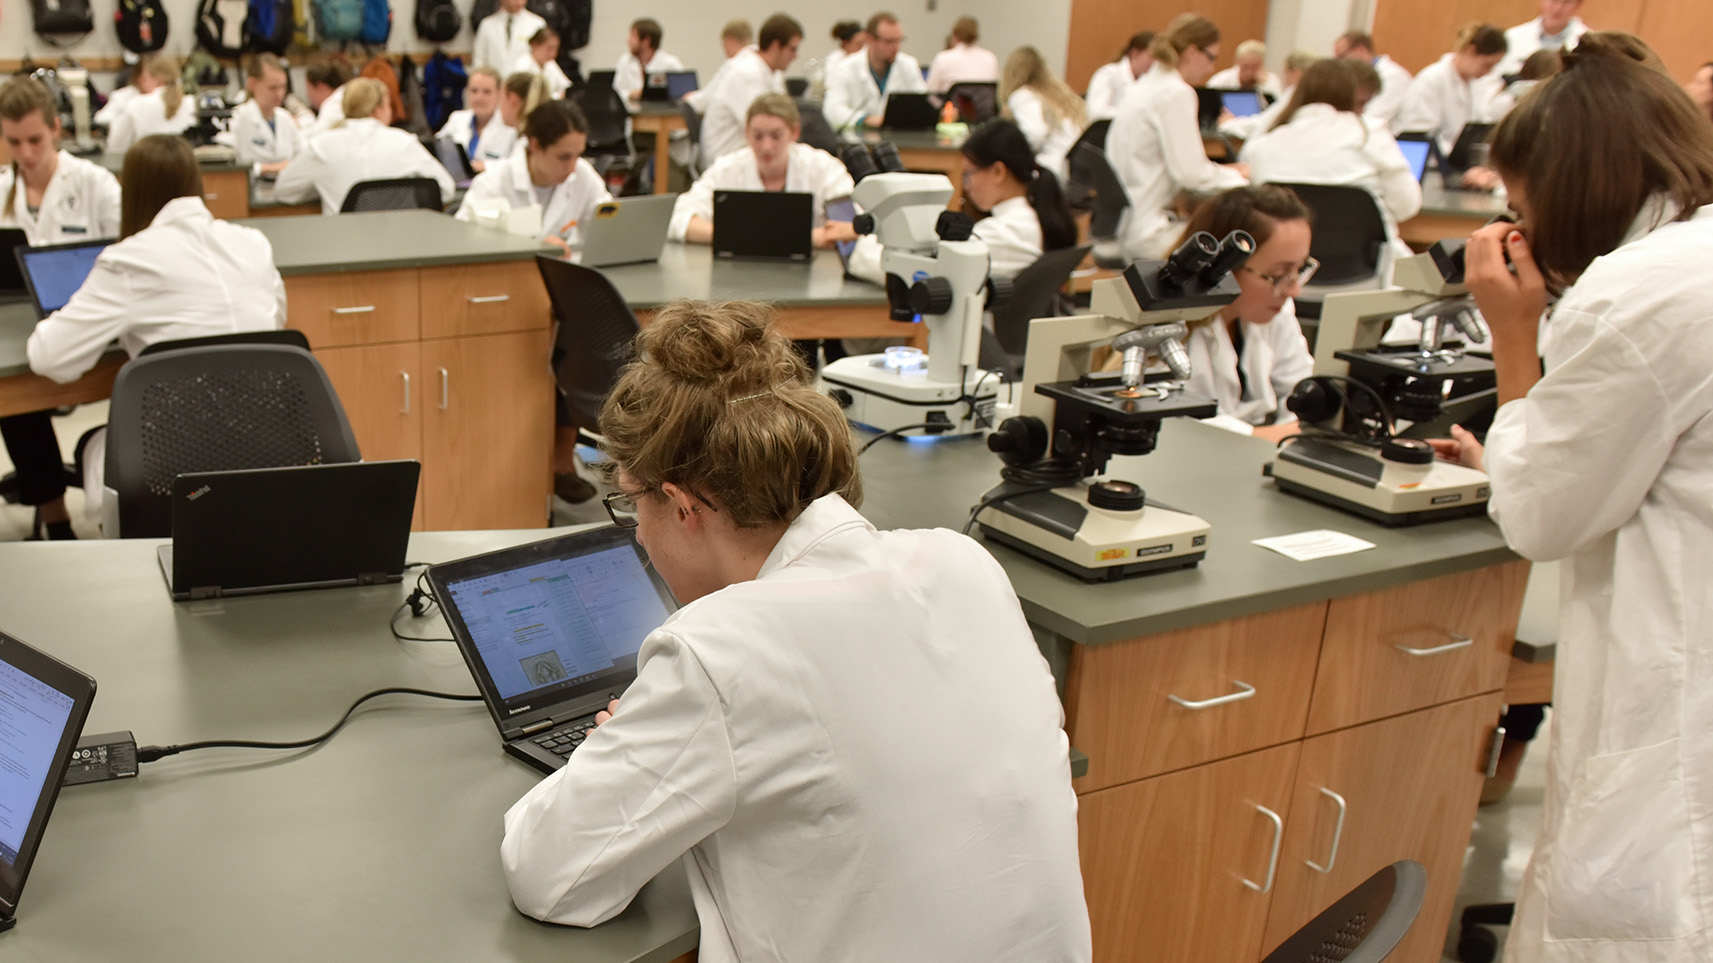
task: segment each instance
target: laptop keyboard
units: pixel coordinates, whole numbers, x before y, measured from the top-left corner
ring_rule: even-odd
[[[594,729],[596,724],[593,718],[588,718],[530,737],[533,743],[561,757],[568,757],[585,739],[590,731]]]

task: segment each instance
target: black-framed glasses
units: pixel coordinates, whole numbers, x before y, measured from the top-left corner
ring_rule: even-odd
[[[1285,294],[1293,287],[1299,285],[1307,285],[1318,270],[1320,263],[1314,257],[1309,257],[1297,271],[1278,274],[1266,274],[1244,265],[1242,269],[1247,271],[1271,286],[1275,294]]]
[[[613,491],[602,497],[602,503],[614,524],[621,528],[635,528],[638,524],[638,512],[636,499],[646,494],[660,490],[657,486],[634,491]],[[692,489],[685,489],[698,501],[716,513],[718,509],[704,497]]]

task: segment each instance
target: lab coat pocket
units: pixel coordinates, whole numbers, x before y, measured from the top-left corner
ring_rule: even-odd
[[[1547,936],[1553,940],[1619,939],[1624,940],[1672,939],[1700,929],[1699,913],[1695,905],[1694,854],[1678,739],[1649,747],[1588,758],[1572,783],[1560,829],[1556,835],[1548,877]]]

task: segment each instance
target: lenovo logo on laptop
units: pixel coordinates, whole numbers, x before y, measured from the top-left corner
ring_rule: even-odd
[[[212,489],[210,485],[205,485],[187,494],[187,501],[194,501],[211,492]]]

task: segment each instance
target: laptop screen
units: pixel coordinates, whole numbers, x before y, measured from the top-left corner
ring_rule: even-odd
[[[683,72],[670,72],[666,74],[666,83],[668,95],[671,100],[675,101],[698,89],[698,80],[697,75],[693,70]]]
[[[18,254],[29,289],[43,317],[64,306],[82,285],[90,273],[97,258],[110,242],[96,242],[18,249]]]
[[[1236,117],[1252,116],[1260,113],[1263,108],[1258,94],[1251,91],[1222,91],[1221,98],[1223,107]]]
[[[457,182],[469,181],[473,174],[465,148],[453,141],[445,138],[436,138],[433,142],[437,158]]]
[[[1422,180],[1425,173],[1431,146],[1430,142],[1423,140],[1399,140],[1398,145],[1409,165],[1411,170],[1418,182]]]
[[[825,205],[825,213],[827,222],[849,222],[854,219],[856,212],[854,203],[848,196],[827,201]],[[842,263],[847,266],[851,255],[857,243],[855,240],[841,240],[834,243]]]

